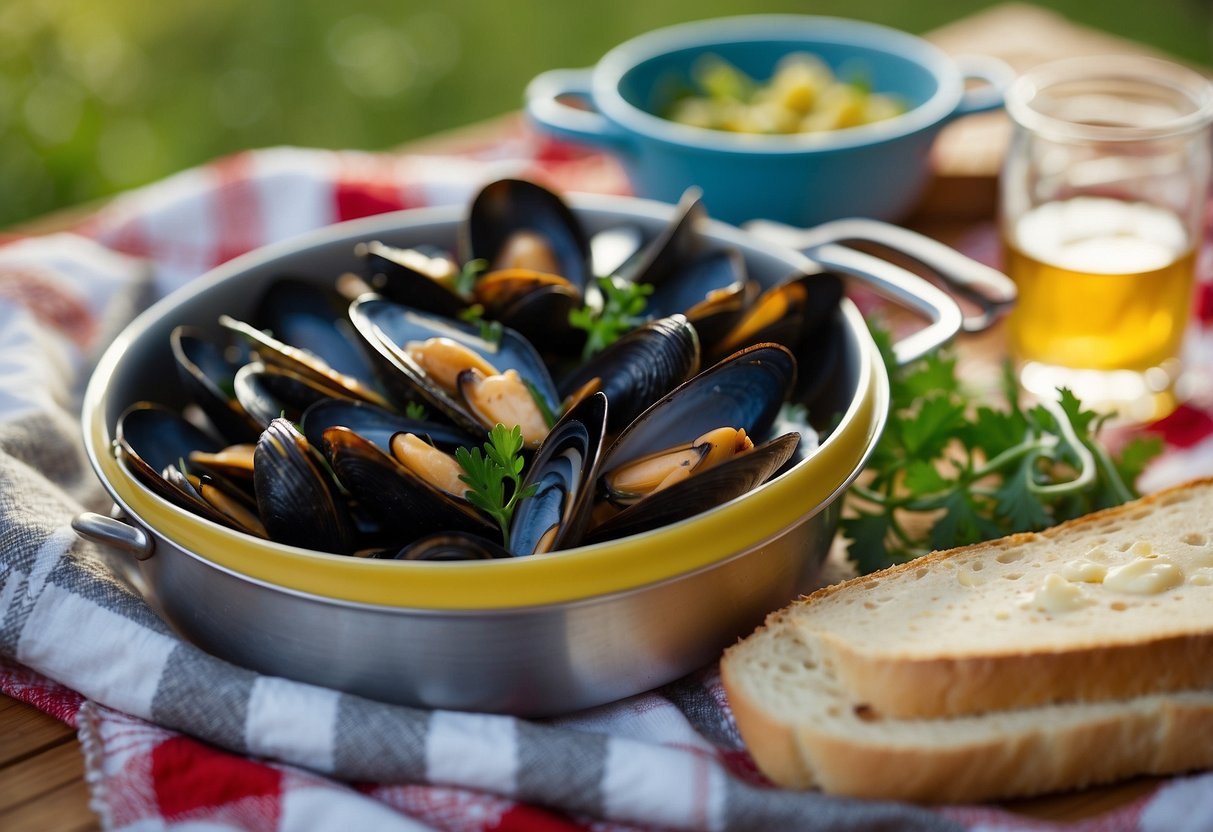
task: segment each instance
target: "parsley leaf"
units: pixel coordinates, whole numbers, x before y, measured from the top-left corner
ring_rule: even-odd
[[[465,322],[474,324],[479,327],[479,334],[482,339],[493,344],[499,344],[503,336],[504,327],[500,321],[484,318],[485,310],[483,305],[477,303],[469,306],[457,313],[458,318]]]
[[[508,549],[510,544],[509,528],[517,503],[534,493],[537,487],[533,484],[522,489],[522,472],[525,462],[521,454],[523,443],[520,427],[515,425],[511,431],[498,423],[491,431],[482,449],[461,447],[455,450],[455,458],[464,471],[460,478],[469,487],[465,495],[469,502],[486,513],[497,522],[502,532],[503,546]]]
[[[481,258],[468,261],[463,265],[459,273],[454,276],[454,284],[453,288],[455,292],[466,297],[471,295],[476,282],[480,275],[489,269],[489,262]]]
[[[642,323],[648,296],[652,294],[654,287],[649,284],[639,284],[612,277],[597,278],[597,285],[601,291],[603,300],[601,308],[596,310],[588,304],[569,312],[569,324],[588,333],[582,356],[583,362],[611,344],[623,334]]]
[[[920,556],[933,548],[948,548],[1021,531],[1035,530],[1134,498],[1133,482],[1162,447],[1158,437],[1141,437],[1128,442],[1115,459],[1098,440],[1098,432],[1109,417],[1085,409],[1071,390],[1061,389],[1056,403],[1027,406],[1021,402],[1013,370],[1006,364],[1003,373],[1004,409],[977,402],[956,377],[956,359],[945,351],[899,368],[893,357],[891,334],[876,325],[871,332],[890,375],[890,417],[861,481],[850,488],[840,530],[849,541],[848,555],[862,573]]]

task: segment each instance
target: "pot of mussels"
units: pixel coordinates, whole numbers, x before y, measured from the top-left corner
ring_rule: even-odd
[[[83,412],[84,438],[93,467],[116,504],[112,516],[80,515],[77,532],[126,552],[151,603],[182,635],[217,656],[257,671],[408,705],[543,716],[592,706],[659,686],[712,661],[723,647],[812,584],[834,536],[841,495],[860,470],[884,427],[888,378],[861,316],[843,292],[843,273],[861,273],[934,312],[924,349],[948,339],[960,325],[959,310],[933,287],[909,288],[887,263],[828,244],[803,254],[709,219],[692,192],[677,206],[620,197],[563,197],[529,181],[503,180],[486,185],[468,205],[413,210],[343,223],[235,259],[149,308],[106,350],[89,382]]]

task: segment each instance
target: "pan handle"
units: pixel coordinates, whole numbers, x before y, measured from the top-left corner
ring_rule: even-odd
[[[883,297],[926,318],[930,324],[897,341],[893,346],[894,355],[899,365],[905,365],[937,350],[950,341],[962,328],[962,313],[960,307],[950,296],[927,281],[895,265],[874,256],[832,243],[827,243],[807,249],[804,253],[813,263],[858,279]]]
[[[141,561],[149,559],[154,554],[154,541],[148,533],[131,523],[92,512],[82,512],[74,517],[71,523],[73,530],[81,537],[96,543],[107,545],[129,554]]]
[[[764,220],[757,220],[746,224],[746,230],[766,239],[803,251],[832,243],[851,241],[868,242],[908,257],[935,273],[956,293],[976,306],[979,311],[964,318],[961,328],[966,332],[979,332],[989,327],[1010,309],[1017,296],[1016,285],[1006,275],[967,256],[944,244],[916,232],[879,221],[860,218],[851,218],[827,222],[809,229],[800,229]]]

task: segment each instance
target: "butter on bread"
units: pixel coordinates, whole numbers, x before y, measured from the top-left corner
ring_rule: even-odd
[[[816,593],[796,618],[799,626],[813,633],[822,656],[830,660],[849,691],[885,717],[950,716],[1076,700],[1094,701],[1213,685],[1213,480],[1200,480],[1053,527],[1038,534],[1022,534],[939,553]]]
[[[1021,796],[1105,782],[1139,774],[1160,774],[1213,766],[1213,579],[1213,480],[1200,480],[1050,529],[939,553],[825,589],[772,615],[757,632],[725,652],[720,671],[740,732],[760,768],[778,784],[860,796],[943,802]]]

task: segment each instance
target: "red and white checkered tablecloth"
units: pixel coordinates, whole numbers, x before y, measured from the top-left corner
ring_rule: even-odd
[[[482,183],[506,175],[534,178],[562,191],[627,192],[622,172],[610,159],[537,138],[518,125],[452,155],[392,155],[279,148],[236,154],[122,196],[68,232],[7,240],[0,248],[0,568],[0,690],[79,728],[94,807],[107,829],[418,829],[463,830],[872,828],[955,829],[1171,829],[1199,818],[1213,828],[1213,776],[1177,777],[1128,806],[1082,825],[1030,821],[990,807],[950,807],[936,811],[886,804],[860,804],[768,788],[739,742],[714,667],[654,692],[569,717],[541,722],[393,708],[234,669],[183,644],[109,578],[89,547],[78,545],[67,524],[82,506],[104,510],[104,497],[81,452],[73,396],[100,350],[138,309],[237,254],[335,222],[413,206],[466,201]],[[1144,491],[1213,471],[1213,405],[1198,379],[1196,399],[1156,426],[1169,448],[1145,475]],[[1213,374],[1213,292],[1206,250],[1197,319],[1187,345],[1189,364]],[[376,760],[372,736],[357,743],[338,735],[344,713],[415,736],[418,747]],[[967,247],[979,258],[992,250],[993,231],[978,229]],[[172,687],[192,672],[200,682],[183,693]],[[236,701],[243,721],[228,719]]]

